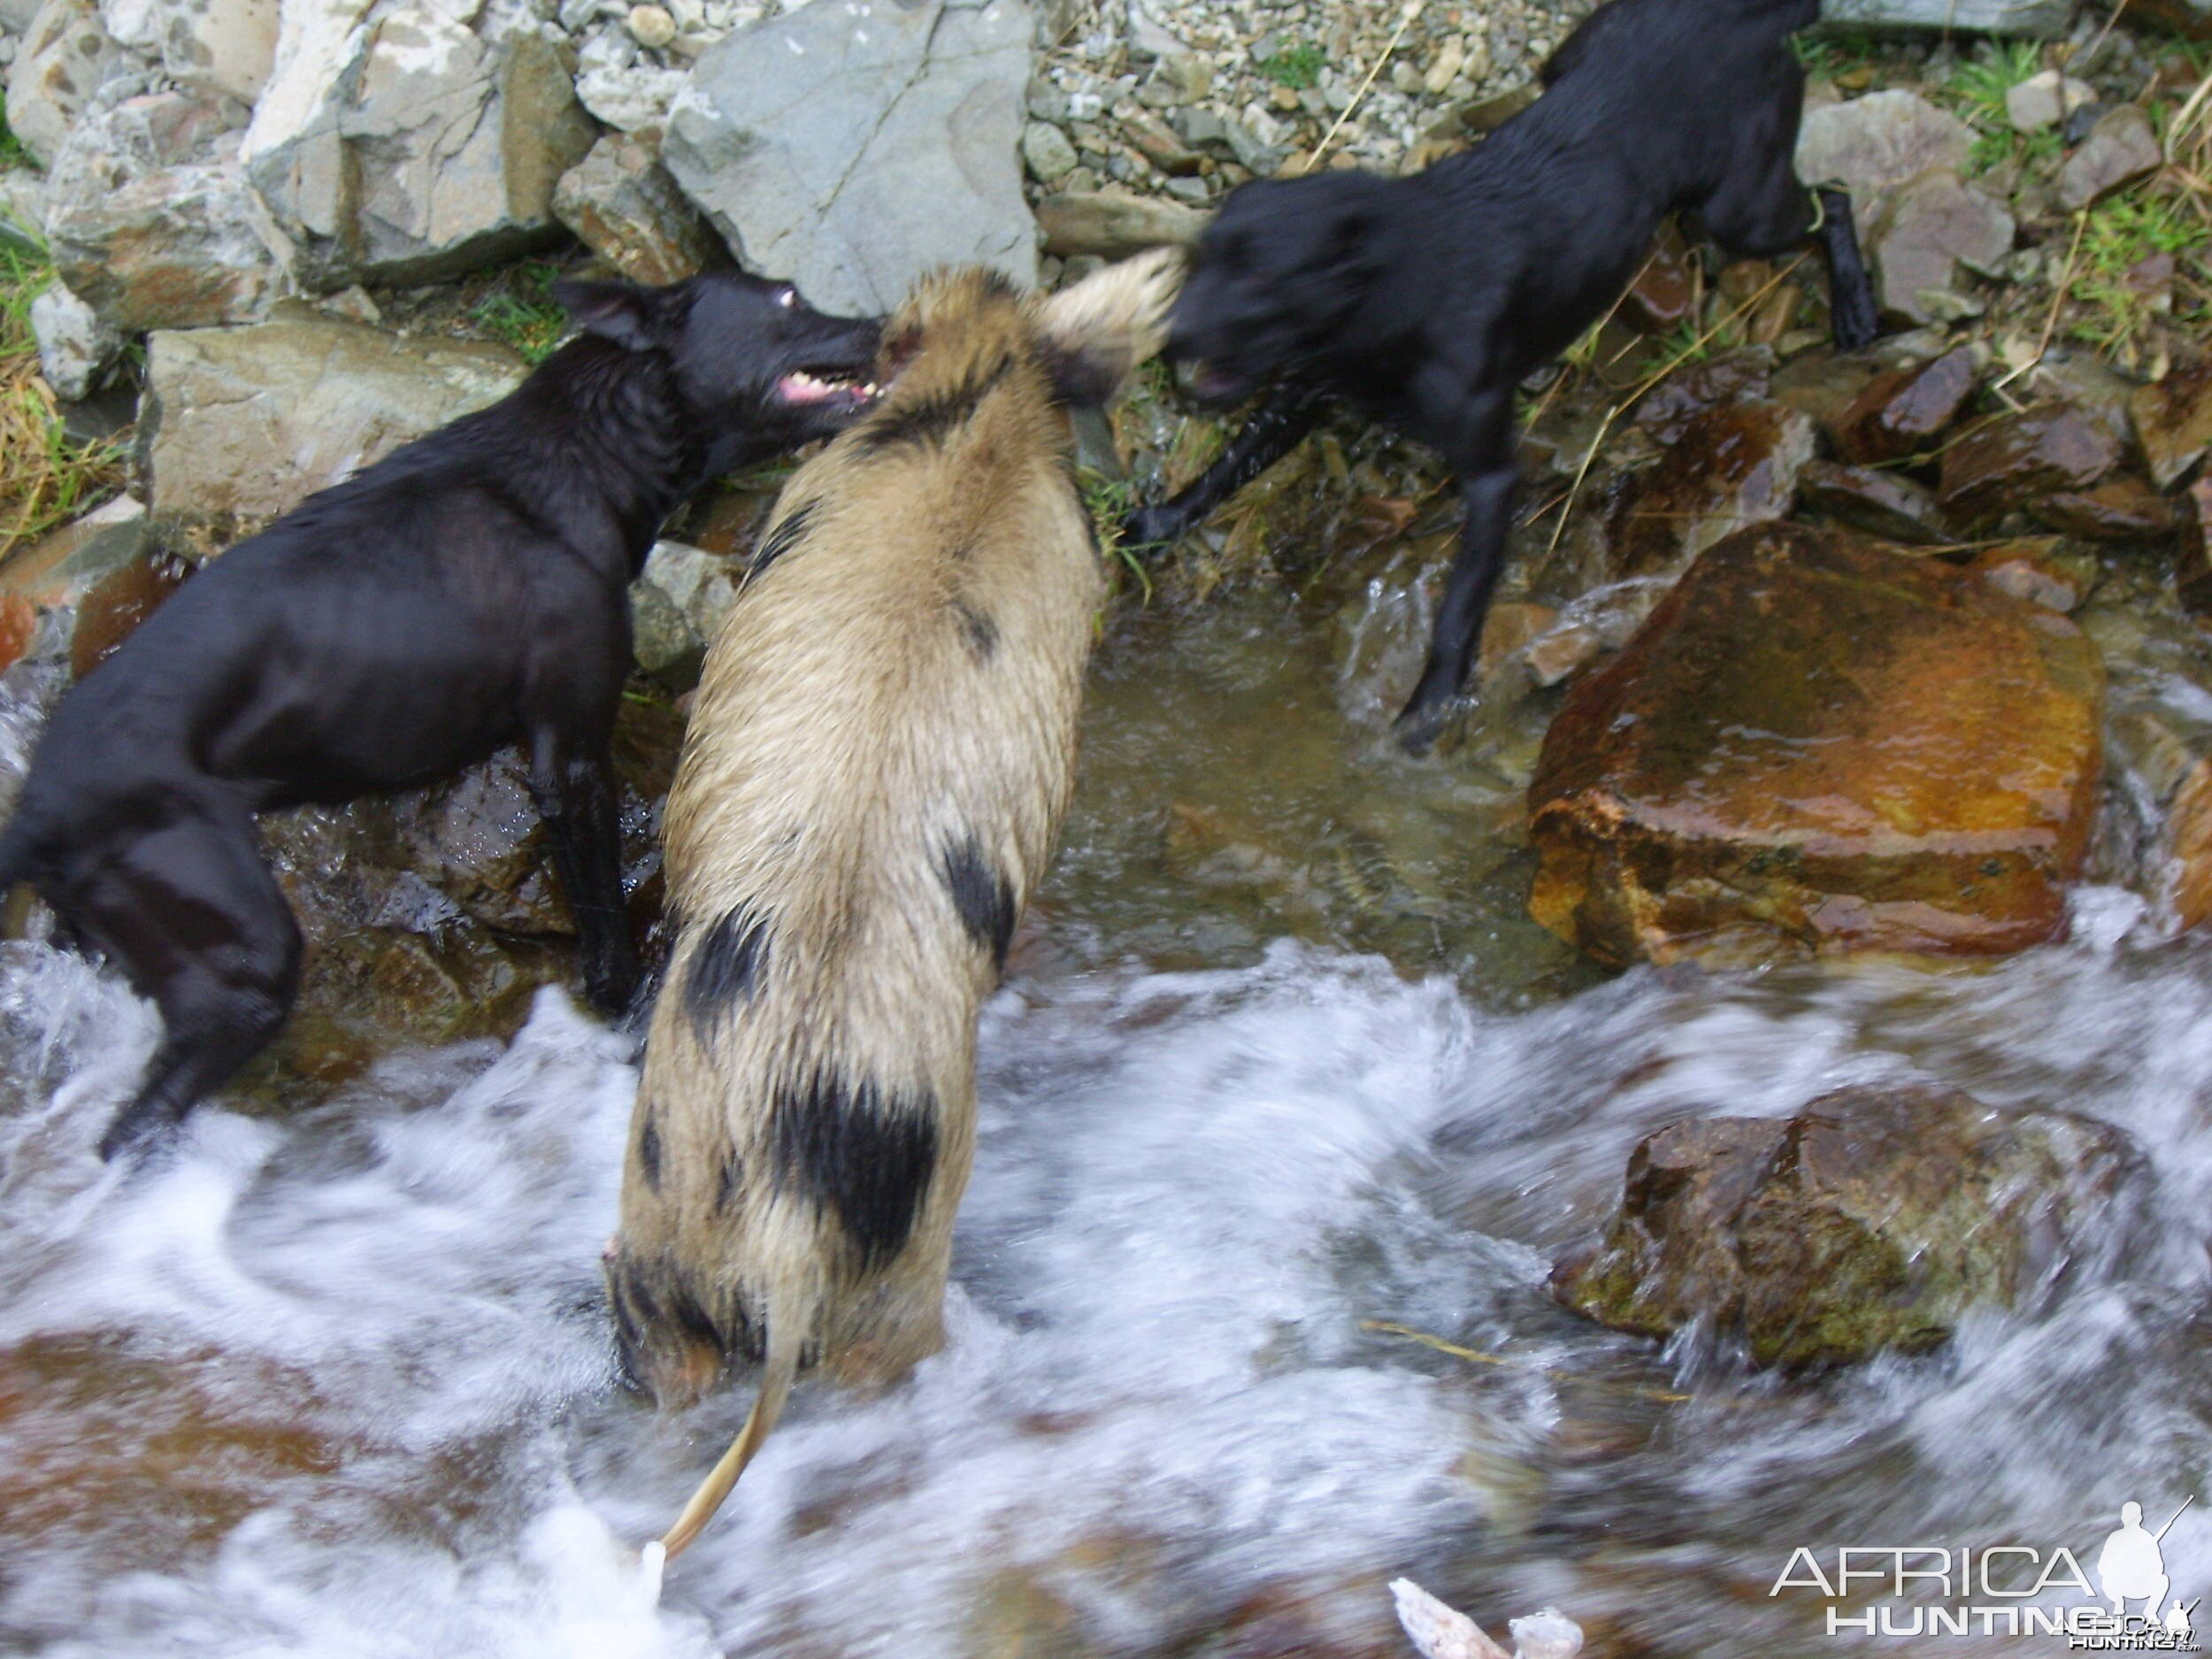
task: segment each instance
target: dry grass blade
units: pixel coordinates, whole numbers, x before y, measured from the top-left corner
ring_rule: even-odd
[[[1557,1369],[1525,1366],[1502,1356],[1468,1348],[1426,1333],[1393,1322],[1363,1321],[1363,1330],[1400,1337],[1455,1358],[1509,1370],[1533,1370],[1549,1378],[1663,1403],[1688,1403],[1694,1399],[1693,1395],[1633,1385],[1619,1384]]]

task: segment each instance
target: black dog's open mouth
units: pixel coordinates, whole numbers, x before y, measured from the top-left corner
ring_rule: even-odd
[[[776,383],[776,394],[782,403],[795,407],[820,406],[836,410],[859,410],[873,403],[879,394],[879,387],[862,371],[825,369],[815,372],[798,371],[784,376]]]

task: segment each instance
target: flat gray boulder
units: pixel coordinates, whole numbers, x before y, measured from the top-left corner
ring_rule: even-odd
[[[1036,280],[1036,226],[1023,196],[1019,147],[1034,20],[1026,0],[826,0],[729,36],[704,56],[671,113],[663,161],[749,268],[795,282],[811,303],[832,311],[879,313],[894,307],[917,276],[941,264],[987,263],[1026,285]]]
[[[288,308],[268,321],[242,327],[153,333],[149,338],[146,433],[155,517],[191,520],[227,514],[250,521],[274,517],[410,441],[505,396],[525,375],[522,361],[502,346],[427,338],[401,338],[360,325]]]

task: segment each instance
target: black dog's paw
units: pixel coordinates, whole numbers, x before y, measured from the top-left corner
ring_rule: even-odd
[[[1455,695],[1427,696],[1417,693],[1392,725],[1394,735],[1401,749],[1409,756],[1421,758],[1430,754],[1438,741],[1453,725],[1464,706]]]
[[[1179,538],[1182,528],[1179,515],[1164,503],[1138,508],[1124,519],[1120,527],[1119,546],[1123,550],[1138,553],[1164,550]]]
[[[1833,339],[1838,349],[1846,352],[1856,352],[1871,345],[1880,337],[1879,316],[1870,296],[1839,296],[1833,311]]]
[[[124,1161],[134,1164],[142,1163],[164,1142],[179,1120],[174,1115],[154,1103],[141,1102],[121,1110],[111,1122],[99,1143],[98,1153],[104,1163]]]

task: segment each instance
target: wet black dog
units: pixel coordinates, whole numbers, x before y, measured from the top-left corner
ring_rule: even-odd
[[[1201,238],[1173,320],[1169,356],[1203,365],[1193,388],[1208,401],[1233,402],[1270,385],[1275,392],[1210,470],[1171,502],[1133,515],[1125,539],[1136,545],[1171,542],[1293,447],[1314,424],[1323,396],[1334,394],[1440,450],[1458,475],[1467,512],[1462,543],[1436,619],[1426,668],[1397,728],[1416,752],[1434,741],[1464,683],[1502,563],[1516,489],[1514,403],[1517,386],[1596,323],[1634,277],[1668,213],[1690,212],[1736,257],[1774,256],[1815,234],[1814,202],[1793,173],[1804,81],[1788,37],[1816,19],[1816,0],[1615,0],[1586,19],[1544,67],[1545,95],[1475,149],[1402,180],[1345,172],[1246,185],[1232,195]],[[1851,349],[1875,337],[1878,312],[1840,191],[1821,190],[1817,233],[1831,267],[1836,340]]]
[[[627,590],[667,513],[711,477],[842,428],[866,406],[879,326],[814,313],[789,286],[718,272],[662,289],[573,281],[555,290],[587,333],[556,353],[507,399],[407,446],[303,505],[198,572],[56,708],[0,848],[0,888],[33,883],[82,943],[110,956],[164,1016],[165,1038],[140,1093],[106,1133],[106,1157],[180,1118],[278,1032],[297,990],[301,933],[258,849],[254,813],[419,787],[519,741],[579,930],[587,992],[601,1008],[620,1010],[638,979],[621,883],[610,738],[632,655]]]

